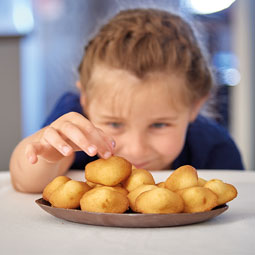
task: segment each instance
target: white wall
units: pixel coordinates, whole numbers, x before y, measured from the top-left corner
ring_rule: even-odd
[[[240,84],[232,88],[232,103],[230,113],[231,111],[231,128],[232,134],[242,153],[245,165],[248,170],[255,169],[255,137],[254,133],[255,129],[255,82],[255,74],[254,47],[255,43],[254,36],[255,31],[254,18],[254,12],[255,6],[253,0],[245,0],[243,1],[237,1],[233,20],[234,44],[234,49],[239,60],[239,68],[241,75],[241,80]]]
[[[0,170],[9,170],[9,159],[12,151],[21,138],[21,132],[20,89],[20,84],[19,45],[20,37],[0,37]]]

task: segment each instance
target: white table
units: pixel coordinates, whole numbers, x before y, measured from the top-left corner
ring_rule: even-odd
[[[9,254],[87,254],[116,254],[123,255],[144,254],[148,255],[153,254],[206,254],[255,254],[255,172],[227,171],[211,171],[199,170],[199,176],[206,179],[218,178],[235,185],[239,194],[237,198],[229,203],[229,209],[224,213],[206,222],[190,225],[176,227],[156,228],[121,228],[97,226],[74,223],[59,219],[43,211],[34,201],[42,196],[39,194],[25,194],[16,192],[11,186],[9,172],[0,172],[0,254],[4,255]],[[156,181],[164,180],[170,175],[169,171],[153,172]],[[73,171],[68,174],[72,179],[83,180],[84,171]]]

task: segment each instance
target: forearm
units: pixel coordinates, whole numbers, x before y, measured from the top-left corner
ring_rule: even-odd
[[[72,154],[71,156],[65,157],[53,163],[47,161],[39,156],[36,164],[31,164],[28,160],[25,154],[25,149],[27,144],[39,140],[41,131],[31,136],[26,138],[19,143],[15,149],[11,157],[10,162],[10,171],[11,175],[12,183],[15,189],[22,192],[36,193],[40,193],[49,182],[54,178],[59,175],[64,175],[69,168],[73,161],[74,155]]]

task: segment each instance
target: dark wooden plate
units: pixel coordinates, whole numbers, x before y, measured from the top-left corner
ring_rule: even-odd
[[[106,213],[98,213],[88,212],[82,211],[78,209],[70,209],[56,208],[52,207],[49,203],[42,198],[35,201],[41,208],[50,214],[54,216],[68,221],[85,224],[116,227],[146,228],[147,227],[163,227],[178,226],[192,224],[201,222],[206,221],[217,216],[221,214],[228,209],[228,205],[223,205],[215,208],[208,212],[194,213],[163,214],[143,214],[127,212],[122,214]]]

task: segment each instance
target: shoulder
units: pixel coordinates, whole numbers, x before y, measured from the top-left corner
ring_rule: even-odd
[[[59,98],[55,106],[55,108],[60,107],[66,109],[78,108],[77,109],[77,110],[81,110],[80,101],[80,97],[78,93],[70,92],[66,92]]]
[[[188,132],[188,133],[191,137],[192,140],[198,138],[202,142],[204,142],[212,144],[218,144],[224,142],[231,142],[232,140],[228,131],[224,127],[220,125],[215,121],[199,115],[195,121],[189,125]]]
[[[190,158],[190,162],[196,167],[202,169],[244,169],[240,153],[235,143],[227,130],[223,127],[218,124],[214,121],[206,118],[202,116],[198,116],[198,117],[189,127],[187,133],[185,148],[186,152],[185,154]]]
[[[53,109],[50,113],[43,125],[43,126],[47,126],[48,125],[61,116],[67,113],[72,111],[77,112],[82,114],[82,108],[80,104],[80,97],[78,93],[68,92],[64,94],[57,100],[57,101]]]

